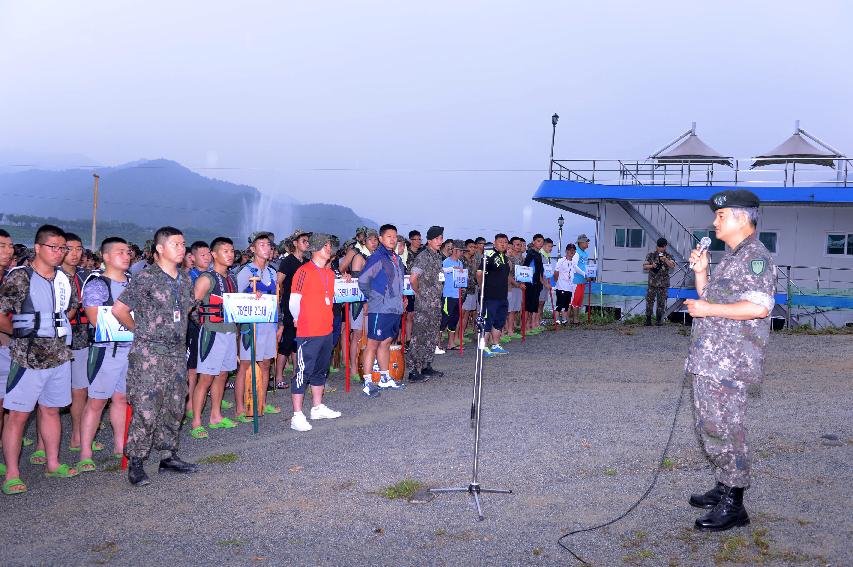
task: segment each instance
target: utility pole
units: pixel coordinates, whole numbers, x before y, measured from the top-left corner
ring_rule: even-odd
[[[94,180],[93,211],[92,216],[91,246],[92,251],[97,249],[96,240],[96,230],[97,214],[98,202],[99,180],[99,175],[95,173],[93,174]]]

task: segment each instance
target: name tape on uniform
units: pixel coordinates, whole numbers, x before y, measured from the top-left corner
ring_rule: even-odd
[[[120,323],[112,313],[112,306],[99,306],[98,309],[95,331],[95,342],[131,342],[134,338],[133,332]]]
[[[515,265],[515,278],[517,282],[522,283],[533,283],[533,268],[527,266]]]
[[[358,284],[358,279],[353,279],[348,282],[340,278],[335,279],[334,303],[348,303],[365,301],[365,298]]]
[[[225,323],[278,323],[278,315],[277,296],[272,294],[264,294],[259,297],[251,293],[225,293],[222,297]]]

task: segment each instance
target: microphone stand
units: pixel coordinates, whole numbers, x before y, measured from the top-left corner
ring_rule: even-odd
[[[487,257],[484,253],[482,266],[483,280],[480,292],[480,303],[478,315],[476,321],[478,332],[472,400],[470,414],[471,425],[474,429],[474,445],[472,478],[467,487],[429,489],[433,493],[468,493],[474,500],[476,506],[479,522],[484,520],[480,499],[480,493],[511,494],[513,490],[483,488],[479,482],[479,460],[481,417],[482,377],[483,367],[483,351],[486,345],[484,307],[484,293],[486,273],[486,263]]]

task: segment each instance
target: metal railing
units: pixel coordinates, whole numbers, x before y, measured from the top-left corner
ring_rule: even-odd
[[[732,160],[730,165],[690,160],[681,161],[661,160],[627,161],[615,159],[591,159],[551,160],[551,179],[615,185],[711,186],[725,185],[782,186],[805,186],[853,187],[853,160],[846,158],[832,160],[833,168],[811,164],[808,159],[791,159],[782,164],[774,164],[753,168],[753,163],[761,163],[760,159],[742,160]]]
[[[660,202],[632,202],[631,204],[637,212],[647,219],[669,242],[670,247],[674,248],[683,258],[688,258],[698,241],[691,231],[687,228]]]

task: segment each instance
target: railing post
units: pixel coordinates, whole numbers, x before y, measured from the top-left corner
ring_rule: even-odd
[[[595,183],[596,164],[596,160],[593,160],[592,163],[592,173],[591,182],[594,183]]]
[[[791,280],[791,266],[787,266],[786,271],[787,285],[786,318],[786,328],[790,328],[791,317],[792,303],[792,299],[791,295],[793,290]]]

